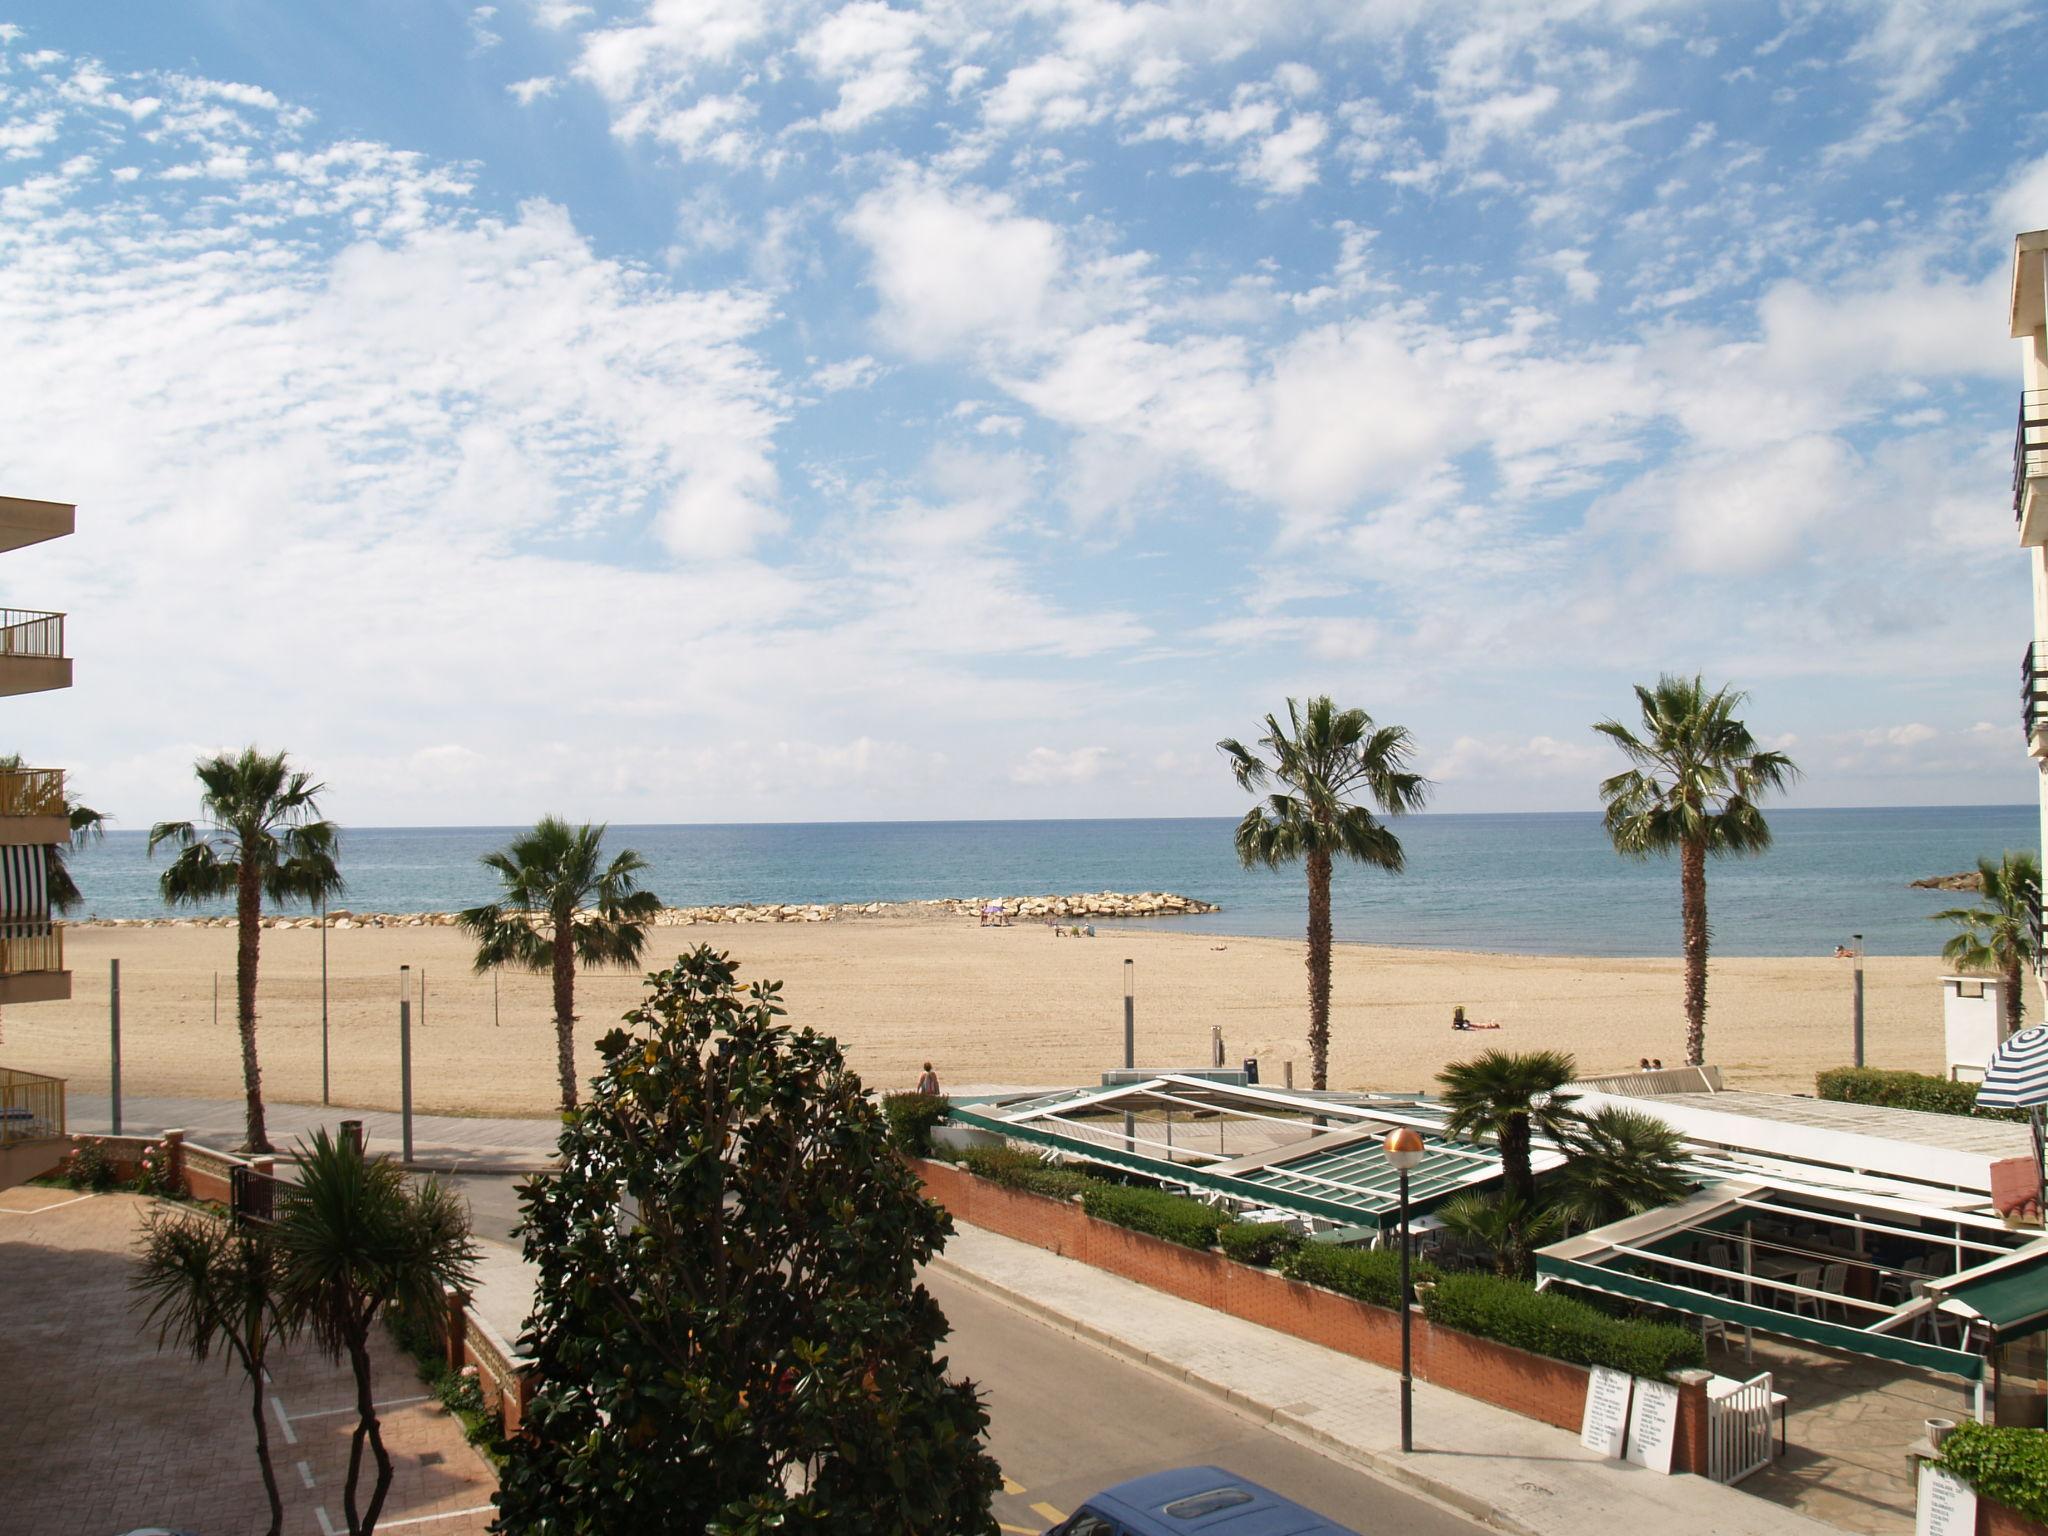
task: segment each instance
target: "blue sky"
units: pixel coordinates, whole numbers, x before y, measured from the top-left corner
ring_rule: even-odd
[[[192,756],[251,739],[292,749],[332,784],[331,810],[354,823],[510,823],[544,811],[636,821],[1228,813],[1240,803],[1212,748],[1291,694],[1327,691],[1411,729],[1440,810],[1583,809],[1611,761],[1588,727],[1663,668],[1749,689],[1751,724],[1803,764],[1802,805],[2030,799],[2013,675],[2031,620],[2007,502],[2017,354],[2002,311],[2012,234],[2048,224],[2048,115],[2032,105],[2048,47],[2009,0],[1686,5],[1633,0],[1346,3],[618,0],[269,6],[215,1],[168,8],[0,3],[0,486],[81,505],[77,538],[7,558],[7,602],[70,610],[78,689],[12,703],[18,743],[131,826],[186,808]]]

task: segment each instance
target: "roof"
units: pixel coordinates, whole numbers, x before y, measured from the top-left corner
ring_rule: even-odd
[[[1974,1313],[2003,1343],[2048,1329],[2048,1239],[2042,1239],[2003,1259],[1999,1259],[1930,1285],[1930,1289]]]
[[[1154,1530],[1234,1536],[1359,1536],[1355,1531],[1338,1525],[1260,1485],[1220,1467],[1207,1465],[1160,1472],[1118,1484],[1084,1501],[1088,1507],[1145,1522],[1132,1536],[1147,1536]],[[1166,1514],[1168,1507],[1212,1492],[1249,1495],[1203,1513]]]
[[[2044,252],[2048,252],[2048,230],[2021,233],[2016,235],[2009,312],[2011,324],[2010,335],[2014,338],[2025,338],[2044,323]]]

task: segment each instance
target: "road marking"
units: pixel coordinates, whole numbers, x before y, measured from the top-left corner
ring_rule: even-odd
[[[1057,1524],[1066,1518],[1064,1513],[1046,1502],[1035,1502],[1030,1507],[1032,1511],[1053,1524]]]
[[[75,1196],[69,1199],[27,1210],[9,1208],[0,1208],[0,1213],[24,1216],[30,1216],[64,1208],[69,1205],[93,1198],[92,1194],[88,1193]]]
[[[315,1510],[323,1536],[342,1536],[341,1532],[334,1525],[323,1505],[318,1505]]]
[[[1011,1533],[1011,1536],[1043,1536],[1042,1532],[1032,1528],[1021,1527],[999,1522],[998,1531],[1005,1533]]]
[[[1004,1474],[1001,1480],[1003,1493],[1010,1496],[1018,1496],[1023,1494],[1026,1490],[1023,1486]]]
[[[493,1511],[495,1507],[492,1503],[455,1510],[398,1520],[378,1520],[378,1529],[383,1530],[418,1525],[449,1518]]]
[[[315,1487],[315,1481],[309,1463],[303,1459],[297,1462],[297,1467],[305,1487],[310,1490]]]
[[[286,1412],[280,1397],[272,1393],[270,1401],[287,1444],[298,1444],[298,1439],[291,1426],[290,1416]]]
[[[290,1415],[292,1420],[304,1420],[316,1418],[352,1414],[357,1411],[354,1405],[345,1407]],[[372,1403],[373,1409],[381,1409],[430,1400],[431,1394],[418,1395]],[[380,1525],[385,1523],[380,1520]]]

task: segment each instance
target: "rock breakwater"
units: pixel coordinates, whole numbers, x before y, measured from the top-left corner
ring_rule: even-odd
[[[652,927],[670,927],[751,923],[823,922],[892,917],[901,918],[927,917],[977,919],[999,907],[1006,919],[1057,921],[1064,919],[1168,917],[1219,912],[1219,906],[1174,892],[1101,892],[1064,895],[943,898],[909,902],[711,905],[660,909],[649,922]],[[326,924],[333,929],[453,927],[459,922],[457,913],[360,913],[336,908],[327,915]],[[147,918],[91,919],[76,926],[227,929],[236,926],[233,916],[168,916]],[[277,930],[318,929],[320,917],[264,917],[263,928]]]

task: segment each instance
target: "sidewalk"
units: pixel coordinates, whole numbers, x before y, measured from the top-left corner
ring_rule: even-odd
[[[412,1166],[429,1171],[456,1173],[527,1173],[552,1169],[560,1125],[556,1119],[499,1119],[414,1114]],[[243,1101],[124,1095],[122,1129],[128,1135],[151,1135],[178,1126],[200,1145],[228,1151],[243,1142],[246,1125]],[[265,1102],[266,1125],[271,1142],[282,1151],[322,1126],[333,1132],[344,1118],[363,1121],[366,1144],[373,1151],[398,1153],[403,1141],[401,1118],[396,1112]],[[110,1100],[106,1094],[70,1093],[66,1107],[67,1128],[74,1133],[97,1134],[110,1132]]]
[[[1169,1296],[1018,1242],[961,1223],[932,1268],[984,1289],[1068,1332],[1224,1399],[1245,1412],[1300,1434],[1389,1480],[1418,1490],[1497,1528],[1527,1536],[1582,1536],[1591,1529],[1659,1536],[1823,1536],[1834,1528],[1749,1495],[1695,1476],[1667,1476],[1594,1457],[1569,1433],[1427,1384],[1414,1385],[1415,1453],[1399,1452],[1399,1378],[1395,1373]]]

